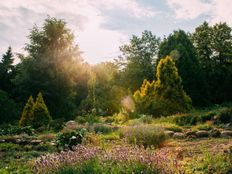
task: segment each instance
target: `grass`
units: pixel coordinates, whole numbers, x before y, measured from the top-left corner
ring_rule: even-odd
[[[164,131],[182,132],[203,130],[209,132],[215,129],[219,130],[224,129],[225,125],[220,121],[214,121],[215,118],[219,118],[227,119],[230,112],[225,112],[229,106],[224,105],[192,111],[184,114],[178,114],[167,117],[153,118],[150,116],[142,115],[137,118],[129,119],[128,115],[124,113],[115,114],[113,117],[107,117],[95,118],[91,121],[90,116],[85,118],[77,117],[78,123],[70,126],[64,126],[62,130],[63,132],[80,129],[84,127],[88,130],[82,142],[85,147],[98,147],[107,153],[111,150],[114,150],[114,153],[120,153],[116,157],[120,160],[95,158],[70,165],[61,166],[55,173],[65,173],[132,173],[153,173],[157,172],[156,165],[151,166],[146,163],[141,163],[137,161],[133,161],[130,155],[137,152],[143,155],[136,154],[143,158],[149,153],[156,153],[159,157],[159,162],[163,164],[160,167],[171,171],[180,172],[188,174],[193,173],[204,173],[208,174],[213,173],[232,173],[232,154],[232,143],[231,139],[218,138],[188,139],[170,139],[167,141]],[[48,132],[44,132],[38,135],[24,136],[26,135],[8,135],[0,136],[0,139],[40,139],[43,143],[36,145],[29,144],[25,145],[19,145],[12,143],[0,143],[0,173],[7,174],[15,173],[20,174],[28,174],[33,173],[32,168],[34,164],[34,160],[44,154],[57,152],[57,149],[52,145],[58,132],[52,131]],[[179,167],[177,168],[172,160],[175,159]],[[130,148],[136,151],[126,149],[130,142]],[[144,152],[143,147],[147,148],[148,152]],[[122,159],[130,159],[127,161],[120,161]],[[223,117],[219,117],[221,113]]]

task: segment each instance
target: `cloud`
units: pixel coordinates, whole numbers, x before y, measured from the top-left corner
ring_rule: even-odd
[[[232,25],[232,20],[231,15],[232,17],[232,11],[231,9],[232,5],[232,1],[230,0],[207,0],[209,1],[203,0],[196,0],[192,1],[182,0],[167,0],[167,3],[170,8],[174,10],[176,20],[177,19],[185,19],[183,20],[195,19],[203,15],[209,16],[208,17],[208,21],[212,24],[219,22],[226,22],[231,25]]]
[[[207,14],[210,12],[211,8],[211,4],[205,3],[201,0],[195,0],[191,1],[187,0],[167,0],[168,5],[173,9],[174,9],[175,15],[177,19],[193,19],[198,17],[203,14]]]
[[[26,36],[29,34],[29,30],[36,24],[40,26],[47,15],[64,19],[67,23],[69,28],[73,31],[76,37],[76,42],[80,45],[80,49],[84,52],[84,56],[89,62],[94,63],[106,60],[108,56],[110,57],[117,56],[119,51],[118,46],[124,42],[128,38],[124,32],[105,27],[109,20],[110,11],[114,10],[119,12],[123,12],[125,18],[129,17],[139,19],[154,16],[155,12],[150,8],[139,3],[135,0],[100,0],[96,1],[90,0],[69,0],[65,2],[62,0],[57,0],[53,1],[49,0],[20,0],[1,0],[0,7],[0,29],[1,33],[0,50],[0,54],[6,51],[8,45],[12,46],[14,51],[19,52],[23,52],[24,44],[28,41]]]

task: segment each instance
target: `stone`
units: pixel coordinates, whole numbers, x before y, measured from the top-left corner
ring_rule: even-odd
[[[222,131],[221,133],[221,137],[232,137],[232,131],[226,130],[228,131]]]
[[[164,133],[170,137],[172,137],[174,135],[174,131],[165,131]]]
[[[209,136],[209,132],[204,130],[200,130],[202,131],[197,131],[196,133],[196,137],[199,138],[208,137]]]
[[[177,132],[173,134],[173,138],[181,139],[185,138],[185,134],[183,133]]]
[[[30,144],[34,145],[38,145],[38,144],[42,143],[42,140],[31,140]]]
[[[75,121],[71,120],[67,122],[66,122],[65,126],[72,126],[77,124]]]
[[[191,130],[190,130],[185,133],[187,137],[195,137],[196,136],[196,132]]]
[[[210,136],[216,138],[220,137],[221,136],[221,132],[217,129],[212,129],[210,132]]]

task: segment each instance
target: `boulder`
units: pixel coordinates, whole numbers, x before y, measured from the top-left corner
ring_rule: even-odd
[[[67,122],[66,122],[65,126],[69,127],[70,126],[76,125],[77,123],[75,121],[71,120]]]
[[[210,132],[210,136],[216,138],[221,136],[221,134],[220,130],[216,129],[212,129]]]
[[[165,134],[169,136],[170,137],[172,137],[174,135],[174,131],[165,131]]]
[[[42,140],[31,140],[30,144],[34,145],[38,145],[38,144],[42,143]]]
[[[185,134],[183,133],[177,132],[173,134],[173,138],[181,139],[185,138]]]
[[[189,130],[185,133],[187,137],[196,137],[196,132],[191,130]]]
[[[232,137],[232,131],[226,130],[228,131],[222,131],[221,133],[221,137]]]
[[[209,132],[204,130],[200,130],[202,131],[198,131],[197,130],[196,135],[197,138],[208,137],[209,136]]]

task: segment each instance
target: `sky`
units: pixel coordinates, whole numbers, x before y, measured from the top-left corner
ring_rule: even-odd
[[[186,31],[193,32],[196,27],[205,21],[209,22],[212,25],[218,22],[226,22],[232,27],[232,0],[65,0],[0,0],[0,56],[4,53],[10,45],[15,53],[25,53],[23,48],[28,41],[28,36],[33,25],[42,26],[44,19],[48,16],[64,19],[67,23],[67,25],[75,35],[75,43],[79,45],[80,49],[83,53],[83,58],[92,65],[103,61],[109,61],[120,55],[119,46],[128,43],[132,35],[140,35],[145,30],[150,30],[154,34],[160,37],[169,35],[173,30],[182,29]]]

